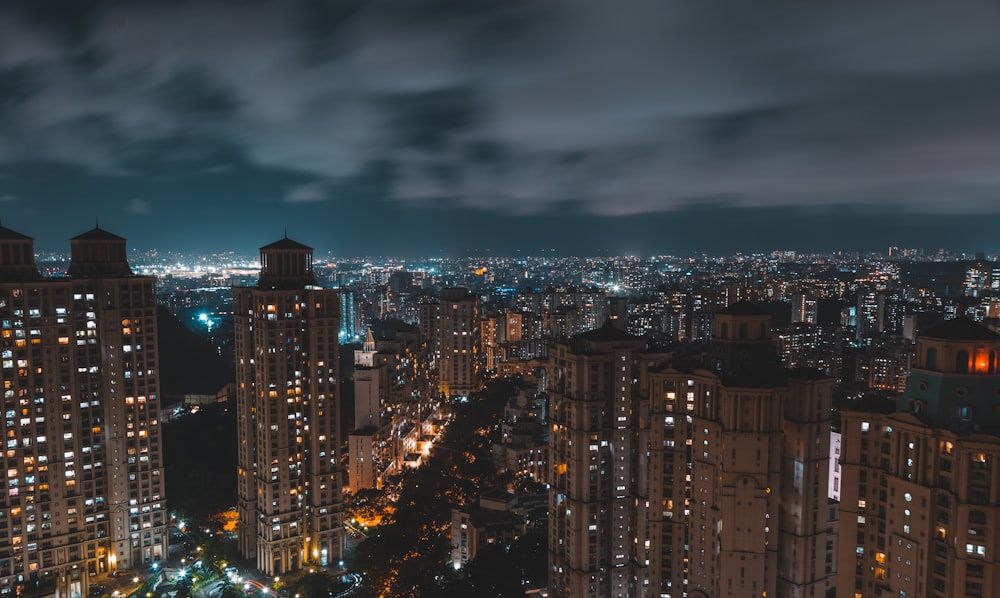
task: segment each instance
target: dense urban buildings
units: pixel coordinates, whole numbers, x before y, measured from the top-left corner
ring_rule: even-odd
[[[1000,463],[1000,368],[1000,334],[963,317],[919,332],[916,345],[916,361],[903,392],[895,399],[872,399],[856,403],[842,413],[842,476],[837,591],[841,597],[881,596],[995,596],[1000,579],[997,554],[1000,549],[1000,478],[997,468]]]
[[[73,398],[74,469],[67,487],[94,482],[93,530],[44,543],[44,532],[72,518],[63,512],[40,520],[41,488],[65,462],[39,453],[68,430],[46,431],[24,446],[22,430],[58,425],[47,415],[39,422],[18,403],[6,407],[8,493],[0,533],[10,535],[11,547],[0,560],[11,593],[33,581],[55,580],[62,543],[83,555],[65,579],[84,588],[97,572],[140,567],[164,558],[162,474],[151,473],[162,456],[154,423],[177,411],[160,405],[153,326],[146,321],[157,275],[156,299],[236,363],[238,382],[233,392],[239,416],[239,549],[270,577],[313,566],[339,566],[348,516],[373,496],[394,496],[408,477],[400,474],[431,459],[436,435],[450,423],[440,405],[477,402],[482,384],[505,377],[518,380],[494,426],[475,431],[492,445],[492,464],[507,473],[505,488],[483,488],[475,499],[451,497],[451,568],[464,568],[489,544],[515,545],[527,534],[546,529],[550,596],[747,596],[989,595],[992,584],[994,398],[1000,271],[987,258],[906,252],[904,258],[850,254],[804,255],[787,252],[724,257],[479,257],[458,259],[316,258],[310,249],[286,238],[262,248],[258,271],[236,255],[199,259],[125,252],[124,241],[97,228],[72,241],[73,256],[30,261],[32,241],[8,230],[2,250],[6,349],[4,368],[9,401],[48,399],[62,366],[46,366],[48,356],[70,351],[70,388],[91,398]],[[148,456],[137,446],[135,479],[107,477],[116,442],[128,443],[128,425],[149,443]],[[99,536],[103,520],[123,531],[115,542]],[[95,427],[110,435],[117,423],[125,436],[92,442]],[[342,377],[353,401],[340,417]],[[68,324],[48,353],[50,327]],[[113,285],[120,305],[101,302]],[[123,406],[104,400],[125,390]],[[355,358],[338,362],[343,349]]]
[[[347,489],[352,494],[364,489],[382,489],[387,477],[400,474],[405,468],[419,466],[429,451],[435,420],[439,414],[440,399],[429,366],[429,349],[417,327],[397,322],[393,331],[383,330],[392,337],[377,340],[369,327],[361,350],[354,351],[354,427],[349,436]]]
[[[258,569],[269,575],[279,575],[312,564],[323,566],[342,559],[344,547],[340,429],[339,364],[340,292],[318,287],[313,271],[313,249],[285,237],[260,249],[261,268],[257,286],[234,288],[235,346],[237,377],[237,412],[239,431],[237,496],[239,548],[244,557],[256,561]]]
[[[167,557],[167,516],[160,437],[155,278],[134,275],[126,258],[126,240],[97,227],[72,239],[68,271],[65,277],[41,277],[36,266],[32,238],[0,226],[0,343],[4,388],[5,490],[0,496],[0,596],[42,591],[61,598],[87,595],[90,580],[97,574],[142,567]]]

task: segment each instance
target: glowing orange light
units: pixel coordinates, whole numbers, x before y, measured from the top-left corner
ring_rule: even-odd
[[[988,369],[989,363],[987,353],[985,349],[977,349],[975,356],[974,369],[975,373],[988,373]]]

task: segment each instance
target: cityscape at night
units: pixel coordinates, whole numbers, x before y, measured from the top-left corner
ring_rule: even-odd
[[[832,5],[774,3],[431,0],[197,0],[13,0],[0,4],[0,365],[3,393],[0,512],[0,598],[363,598],[420,597],[707,598],[987,598],[1000,593],[1000,5],[995,2]]]

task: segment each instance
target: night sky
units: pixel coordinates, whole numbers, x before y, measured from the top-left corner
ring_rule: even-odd
[[[892,245],[1000,253],[1000,2],[780,2],[524,0],[273,1],[113,2],[6,0],[0,4],[0,216],[4,225],[34,237],[39,250],[66,250],[68,238],[100,223],[140,249],[251,252],[283,234],[337,255],[467,255],[474,252],[682,254],[769,250],[883,250]]]

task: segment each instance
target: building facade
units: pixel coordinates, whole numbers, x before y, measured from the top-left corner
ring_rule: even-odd
[[[0,226],[0,351],[2,355],[6,487],[0,498],[0,596],[45,589],[60,598],[86,596],[91,575],[149,564],[166,557],[168,539],[159,415],[155,279],[134,275],[127,261],[125,239],[98,228],[71,239],[71,264],[66,278],[41,278],[35,265],[32,239]]]
[[[809,371],[788,372],[781,367],[770,333],[770,315],[746,302],[739,302],[716,313],[712,340],[705,360],[674,359],[668,366],[650,373],[648,496],[649,504],[649,584],[651,596],[741,596],[824,597],[831,582],[827,574],[825,554],[829,523],[828,498],[829,445],[833,380]]]
[[[568,341],[556,343],[549,353],[550,385],[550,432],[549,561],[549,589],[552,596],[581,597],[634,596],[646,577],[644,559],[640,553],[645,547],[645,498],[639,491],[640,448],[638,399],[639,393],[634,370],[645,341],[618,329],[609,318],[602,328],[572,336]]]
[[[343,513],[339,413],[339,367],[340,295],[337,290],[318,288],[313,273],[311,248],[286,238],[261,248],[261,271],[257,286],[234,288],[235,343],[237,364],[238,472],[239,547],[244,557],[255,560],[258,569],[270,575],[279,575],[313,564],[323,566],[343,559]]]
[[[440,358],[438,362],[438,373],[441,392],[444,397],[465,396],[481,388],[480,342],[480,297],[463,288],[442,289],[438,314],[440,346]]]
[[[645,596],[662,598],[739,596],[824,598],[833,581],[827,555],[831,518],[828,497],[832,392],[834,380],[811,370],[782,369],[771,335],[770,315],[747,302],[739,302],[715,314],[710,345],[703,356],[646,353],[643,340],[608,326],[554,345],[550,356],[551,396],[550,593],[554,596]]]
[[[880,596],[903,597],[994,596],[1000,579],[1000,413],[998,409],[1000,335],[962,316],[918,334],[916,362],[898,401],[864,402],[842,413],[841,493],[837,593],[841,597]]]

